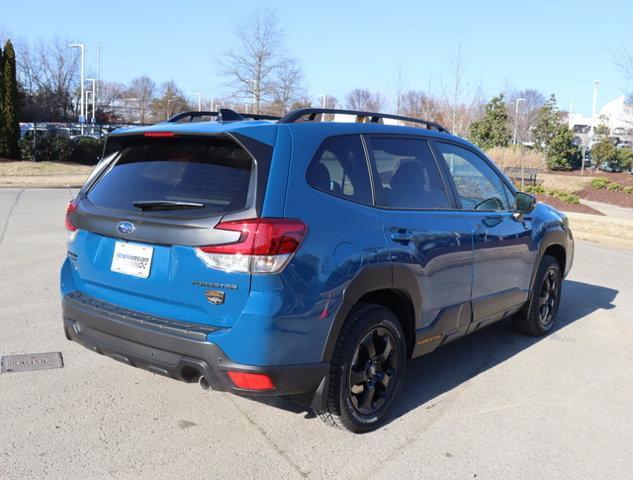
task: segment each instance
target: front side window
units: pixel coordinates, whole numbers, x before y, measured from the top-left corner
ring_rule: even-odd
[[[395,209],[446,209],[450,208],[445,188],[436,163],[427,141],[421,139],[396,137],[372,137],[370,143],[370,149],[372,165],[375,175],[376,202],[378,206]]]
[[[360,137],[356,135],[345,135],[327,138],[319,148],[308,168],[306,176],[309,184],[316,189],[332,195],[363,204],[371,204],[371,190],[366,159]]]
[[[464,210],[505,211],[510,210],[510,199],[507,194],[508,189],[499,176],[488,163],[478,155],[471,151],[456,145],[438,142],[437,146],[447,164],[456,186]]]

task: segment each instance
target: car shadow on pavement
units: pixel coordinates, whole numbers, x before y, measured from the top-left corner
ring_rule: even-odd
[[[473,378],[569,325],[600,309],[610,310],[616,307],[612,303],[619,291],[610,288],[574,281],[566,280],[563,285],[563,297],[554,329],[546,337],[534,337],[517,333],[513,328],[511,319],[506,319],[471,335],[464,337],[436,350],[429,354],[413,360],[408,364],[405,382],[401,395],[395,406],[392,421],[421,406],[431,410],[436,404],[432,401],[442,394]],[[296,413],[305,413],[306,419],[315,417],[314,413],[286,399],[275,397],[256,400],[272,406]]]

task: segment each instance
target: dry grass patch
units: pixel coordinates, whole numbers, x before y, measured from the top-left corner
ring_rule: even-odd
[[[543,154],[535,150],[517,147],[518,148],[504,147],[495,147],[486,152],[489,157],[500,167],[504,169],[509,168],[519,168],[523,165],[524,168],[533,168],[542,171],[546,170],[546,165],[545,158]]]
[[[540,173],[538,177],[539,180],[543,180],[542,186],[546,188],[560,190],[571,193],[580,191],[589,186],[595,177],[593,176],[581,176],[550,173]]]
[[[69,163],[44,161],[40,162],[26,161],[14,161],[0,160],[0,177],[5,177],[52,176],[82,176],[87,177],[94,167]]]

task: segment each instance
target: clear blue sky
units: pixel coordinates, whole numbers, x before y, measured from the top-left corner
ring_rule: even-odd
[[[626,83],[612,61],[612,53],[624,44],[633,51],[633,0],[590,1],[584,0],[512,1],[460,0],[452,1],[290,1],[266,2],[245,0],[215,1],[112,0],[105,2],[31,0],[3,2],[0,30],[31,40],[56,36],[87,44],[87,63],[96,65],[96,44],[102,44],[102,79],[126,82],[139,75],[148,75],[158,82],[173,78],[188,95],[201,90],[207,99],[222,95],[222,82],[214,58],[231,45],[232,27],[258,8],[267,7],[275,10],[285,26],[289,47],[302,64],[311,97],[326,93],[342,99],[347,91],[360,86],[392,94],[396,69],[400,66],[410,88],[426,88],[430,79],[437,94],[440,80],[447,77],[447,57],[461,45],[468,68],[468,79],[471,84],[482,84],[487,97],[507,88],[535,88],[558,96],[560,108],[567,109],[572,98],[575,103],[574,111],[590,113],[593,80],[602,80],[598,105],[624,92]]]

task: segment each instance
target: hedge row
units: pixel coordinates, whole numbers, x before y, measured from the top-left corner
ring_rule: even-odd
[[[97,163],[103,152],[104,140],[97,139],[89,137],[78,137],[73,139],[63,136],[48,133],[38,132],[33,142],[33,132],[29,132],[20,140],[20,145],[22,158],[26,160],[45,161],[55,161],[70,162],[89,165],[93,165]]]

